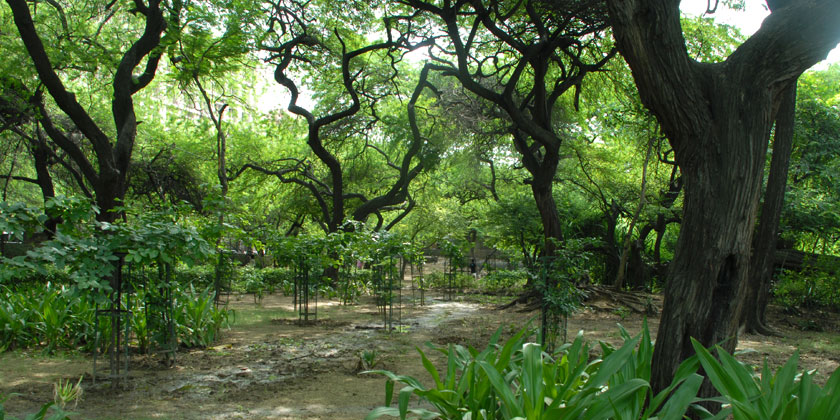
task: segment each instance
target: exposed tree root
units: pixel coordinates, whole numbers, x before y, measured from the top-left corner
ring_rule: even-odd
[[[594,285],[583,285],[578,287],[584,294],[584,301],[589,301],[597,297],[599,297],[609,300],[634,312],[649,315],[657,315],[659,310],[651,298],[647,295],[634,292],[618,291],[604,286]],[[497,309],[504,310],[519,304],[526,305],[519,311],[524,312],[540,309],[541,304],[538,292],[534,289],[530,289],[521,294],[508,303],[498,306]]]
[[[649,315],[657,315],[660,311],[649,295],[643,294],[637,292],[623,291],[618,291],[608,287],[596,285],[584,285],[579,288],[584,291],[588,297],[586,300],[590,300],[598,296],[611,301],[619,305],[627,308],[633,312]]]

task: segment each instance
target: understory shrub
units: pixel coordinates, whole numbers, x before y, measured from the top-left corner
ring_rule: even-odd
[[[530,275],[524,268],[509,270],[502,269],[493,271],[480,279],[479,281],[481,290],[491,293],[502,293],[515,294],[525,285]]]
[[[837,418],[840,413],[840,374],[836,370],[824,388],[815,385],[809,372],[796,374],[797,354],[774,375],[766,366],[759,375],[718,348],[720,362],[695,342],[698,355],[684,361],[679,367],[671,384],[654,396],[649,385],[653,346],[645,323],[642,333],[632,337],[622,328],[623,345],[617,349],[600,342],[602,357],[590,358],[590,346],[579,333],[574,341],[549,354],[538,344],[528,341],[533,332],[524,329],[501,345],[499,341],[501,328],[483,351],[452,344],[445,348],[431,348],[447,356],[446,365],[439,371],[422,350],[418,348],[423,365],[434,381],[428,387],[415,378],[382,370],[370,371],[386,376],[385,405],[370,412],[366,419],[371,420],[386,416],[426,419],[627,419],[682,419],[690,412],[704,419],[767,419],[820,419]],[[696,397],[704,378],[696,373],[701,364],[722,397],[711,400],[722,404],[720,413],[713,415],[697,404],[703,401]],[[413,396],[434,408],[408,408]],[[401,384],[395,407],[391,407],[396,383]]]
[[[175,278],[176,282],[182,285],[193,285],[202,288],[213,285],[215,278],[215,267],[212,265],[198,265],[194,266],[178,266],[175,270]]]
[[[58,348],[65,348],[81,346],[87,349],[92,349],[95,336],[94,323],[95,307],[90,301],[70,294],[65,287],[47,283],[13,287],[0,286],[0,352],[9,349],[43,346],[46,353],[51,353]]]
[[[424,280],[424,287],[428,289],[431,288],[444,289],[450,287],[450,274],[441,272],[430,272],[425,275]],[[452,281],[452,287],[458,289],[473,289],[477,287],[477,283],[475,277],[471,274],[460,272],[456,272]]]
[[[285,268],[266,267],[259,270],[260,273],[264,282],[272,291],[277,290],[285,290],[287,284],[293,284],[294,280],[294,274],[292,270]]]
[[[773,374],[765,361],[759,375],[755,369],[740,362],[720,347],[716,345],[717,359],[693,338],[692,343],[699,360],[709,380],[722,396],[709,401],[722,403],[722,410],[715,416],[698,407],[702,418],[726,419],[730,416],[735,420],[764,419],[784,420],[811,419],[819,420],[840,418],[840,369],[835,370],[823,388],[813,382],[813,371],[798,372],[798,350],[794,353],[782,367]]]
[[[357,302],[360,296],[364,294],[373,292],[373,272],[369,269],[363,269],[353,268],[355,269],[343,271],[340,278],[339,287],[342,301],[346,304]]]
[[[210,286],[198,292],[191,286],[189,290],[175,295],[175,310],[174,319],[180,343],[186,347],[205,347],[214,342],[223,327],[229,326],[232,312],[225,308],[215,308],[214,303],[215,294]]]
[[[0,283],[9,286],[20,286],[34,284],[42,284],[47,283],[63,285],[67,285],[71,284],[72,280],[65,270],[59,270],[54,268],[50,268],[41,273],[32,270],[16,269],[12,266],[7,266],[0,263]]]
[[[840,279],[836,275],[823,272],[804,272],[798,273],[791,271],[786,271],[778,277],[771,290],[777,303],[788,309],[800,308],[818,308],[831,309],[836,311],[840,310]]]
[[[46,283],[14,287],[0,286],[0,351],[20,348],[41,347],[47,354],[59,349],[71,349],[80,348],[85,351],[93,351],[96,343],[96,306],[90,297],[74,294],[65,286]],[[222,328],[228,325],[232,312],[224,308],[215,308],[213,304],[214,293],[210,287],[197,291],[192,287],[187,288],[174,286],[172,290],[173,302],[172,318],[179,342],[186,347],[206,346],[213,342]],[[147,293],[145,289],[138,288],[127,302],[131,302],[131,313],[132,341],[145,351],[161,332],[154,330],[155,326],[147,323]],[[109,345],[111,323],[107,317],[99,317],[100,346],[98,351],[105,351]]]

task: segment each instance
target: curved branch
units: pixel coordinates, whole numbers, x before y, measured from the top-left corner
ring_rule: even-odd
[[[236,172],[236,175],[230,178],[231,180],[242,174],[245,170],[250,169],[268,175],[274,175],[282,183],[299,185],[309,190],[317,202],[322,214],[323,220],[330,221],[330,212],[326,201],[321,192],[315,184],[303,180],[295,177],[288,177],[287,175],[298,172],[299,168],[297,167],[278,170],[271,170],[253,163],[247,163]]]

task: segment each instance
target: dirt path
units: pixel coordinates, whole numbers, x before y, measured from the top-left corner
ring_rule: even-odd
[[[384,329],[381,317],[371,302],[345,307],[333,302],[320,302],[317,323],[301,327],[294,321],[290,298],[272,294],[257,306],[247,297],[230,303],[237,313],[237,322],[215,346],[205,349],[178,352],[176,368],[165,368],[154,358],[133,358],[129,389],[115,390],[101,381],[94,386],[90,381],[91,363],[89,358],[77,355],[50,357],[20,353],[0,354],[0,394],[21,393],[5,404],[13,416],[35,411],[39,405],[52,399],[52,384],[60,378],[71,379],[84,375],[85,396],[73,412],[79,413],[73,418],[124,419],[359,419],[384,402],[384,380],[382,376],[360,373],[360,352],[375,351],[376,367],[414,376],[427,384],[430,379],[419,362],[415,347],[429,341],[438,345],[457,343],[483,347],[496,329],[502,327],[506,333],[514,333],[537,314],[495,310],[492,305],[476,303],[479,297],[471,296],[451,302],[429,297],[425,306],[406,304],[390,332]],[[803,349],[803,366],[829,372],[837,368],[837,356],[828,353],[837,334],[802,336],[802,332],[790,327],[787,339],[744,336],[742,344],[758,349],[750,358],[756,362],[767,356],[773,365],[780,364],[801,343],[828,340],[826,346]],[[570,334],[582,329],[590,339],[620,342],[616,323],[621,322],[631,333],[641,329],[642,317],[622,310],[606,302],[590,302],[589,307],[568,321]],[[443,359],[439,352],[429,351],[428,355],[435,361]],[[651,329],[655,332],[656,322],[651,320]],[[799,334],[800,341],[789,336]]]

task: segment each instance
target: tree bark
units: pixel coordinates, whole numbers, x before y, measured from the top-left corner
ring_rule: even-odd
[[[769,299],[769,291],[774,265],[774,258],[777,245],[778,231],[783,205],[793,141],[796,100],[796,83],[792,82],[785,90],[777,113],[771,164],[762,208],[754,244],[748,289],[743,316],[745,331],[767,335],[776,333],[766,325],[766,310]]]
[[[137,124],[132,95],[149,84],[154,77],[162,52],[154,51],[161,41],[161,35],[168,25],[161,9],[160,0],[149,0],[148,5],[135,1],[136,10],[145,16],[144,32],[123,54],[116,69],[112,83],[113,90],[112,115],[114,119],[116,136],[114,140],[99,126],[76,99],[74,94],[68,91],[53,67],[33,22],[27,3],[23,0],[6,0],[11,10],[22,41],[32,61],[40,81],[55,101],[57,106],[69,117],[90,143],[96,158],[96,166],[91,162],[79,146],[65,138],[46,118],[42,118],[45,130],[53,141],[78,165],[95,192],[95,199],[100,211],[96,218],[100,221],[113,222],[119,215],[112,211],[124,197],[127,185],[127,178],[136,132]],[[143,73],[136,75],[132,71],[145,59],[146,63]],[[176,17],[181,10],[172,9],[172,15]]]
[[[544,256],[554,256],[558,245],[563,242],[563,235],[556,203],[553,197],[553,185],[550,181],[546,183],[534,181],[531,185],[532,191],[541,220],[544,232],[545,243],[543,249]]]
[[[803,1],[773,13],[765,21],[760,30],[736,50],[726,61],[716,64],[698,63],[687,55],[680,25],[679,0],[607,0],[617,46],[631,68],[643,102],[657,117],[673,148],[684,179],[685,199],[683,224],[665,287],[665,300],[655,347],[651,383],[654,391],[662,390],[670,383],[680,362],[693,354],[690,338],[695,338],[706,346],[721,344],[725,350],[734,351],[749,269],[751,242],[773,111],[779,102],[781,90],[803,71],[827,55],[840,39],[840,4],[835,0]],[[701,391],[701,396],[711,395],[715,391],[707,384]]]

